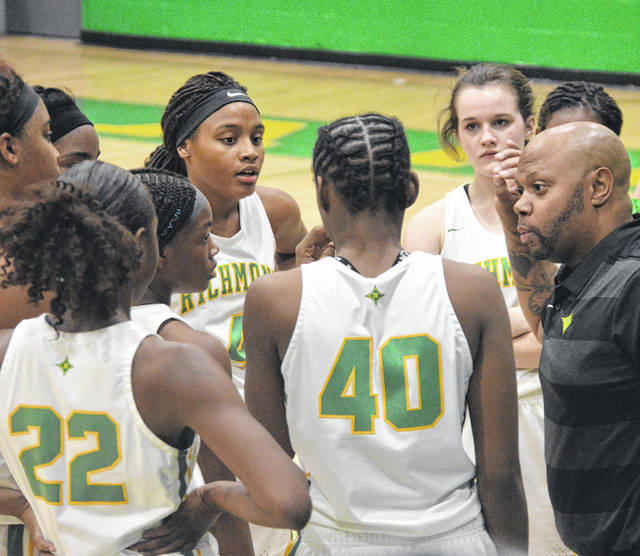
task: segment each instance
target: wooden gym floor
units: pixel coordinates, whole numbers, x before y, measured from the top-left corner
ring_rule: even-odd
[[[173,92],[191,75],[216,69],[229,73],[248,88],[250,94],[259,107],[267,128],[265,139],[267,153],[259,184],[286,190],[298,201],[307,227],[319,223],[312,184],[310,156],[317,126],[342,116],[372,111],[398,117],[408,131],[413,164],[420,177],[421,189],[418,201],[408,212],[409,216],[469,178],[470,167],[450,161],[439,149],[436,137],[437,115],[447,101],[454,78],[449,76],[403,71],[368,69],[335,65],[308,64],[205,55],[119,49],[86,45],[74,40],[9,35],[0,38],[0,53],[29,84],[69,88],[96,125],[101,139],[101,159],[128,168],[139,166],[160,141],[159,121],[164,106]],[[640,89],[608,87],[607,91],[616,99],[624,115],[622,139],[630,152],[634,169],[632,185],[640,179]],[[556,83],[533,82],[537,108]]]

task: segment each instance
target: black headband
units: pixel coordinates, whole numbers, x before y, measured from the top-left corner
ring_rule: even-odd
[[[76,104],[65,106],[50,111],[52,136],[51,140],[55,143],[59,139],[74,129],[83,125],[89,125],[93,126],[92,122],[83,114]]]
[[[12,116],[7,123],[5,127],[5,131],[15,135],[22,129],[32,116],[40,100],[40,96],[35,91],[32,87],[24,83],[19,97],[12,111]]]
[[[176,136],[176,148],[182,144],[197,128],[204,120],[224,106],[234,102],[245,102],[251,104],[259,112],[257,107],[247,94],[243,91],[235,87],[229,87],[224,89],[218,90],[214,93],[201,99],[192,109],[190,113],[187,115]]]

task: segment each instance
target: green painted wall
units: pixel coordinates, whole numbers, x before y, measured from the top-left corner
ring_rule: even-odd
[[[219,1],[215,0],[83,0],[83,30],[89,31],[180,39],[203,40],[414,57],[442,60],[489,61],[570,69],[640,73],[640,0],[512,0],[500,3],[483,0],[342,0],[338,1],[304,0]]]

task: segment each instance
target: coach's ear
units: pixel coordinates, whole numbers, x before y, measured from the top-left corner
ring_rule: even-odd
[[[589,191],[591,195],[591,204],[595,207],[599,207],[605,204],[613,192],[614,184],[614,178],[610,169],[606,167],[600,167],[588,173],[586,179],[589,183]]]
[[[16,144],[16,138],[8,132],[3,132],[0,136],[0,157],[3,161],[12,166],[17,166],[19,159],[18,152],[18,148]]]

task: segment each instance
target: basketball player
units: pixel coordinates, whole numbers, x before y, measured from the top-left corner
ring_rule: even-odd
[[[483,269],[423,253],[406,254],[399,245],[404,210],[414,202],[418,191],[417,175],[410,172],[409,150],[401,122],[375,114],[344,118],[320,129],[312,157],[318,205],[327,235],[335,242],[336,258],[327,257],[297,269],[262,277],[248,291],[244,322],[247,357],[246,401],[250,410],[290,455],[297,454],[310,479],[313,514],[291,554],[382,555],[439,555],[525,554],[527,549],[527,516],[518,460],[515,374],[506,309],[496,281]],[[467,398],[471,412],[477,461],[475,467],[463,449],[461,435]]]
[[[59,88],[34,86],[34,90],[38,93],[45,103],[51,119],[51,141],[59,153],[58,164],[63,171],[84,160],[96,160],[100,155],[99,139],[92,123],[80,109],[72,96]]]
[[[499,162],[496,156],[511,143],[521,147],[532,137],[535,127],[533,108],[533,94],[529,82],[522,73],[509,66],[494,64],[478,64],[461,73],[453,88],[449,102],[442,114],[440,140],[445,151],[458,156],[463,151],[473,168],[473,179],[450,192],[442,199],[420,211],[408,224],[403,244],[409,251],[422,250],[462,262],[481,265],[492,273],[500,286],[508,308],[517,371],[519,440],[520,458],[529,514],[529,549],[532,554],[553,554],[568,556],[572,553],[563,546],[556,529],[547,487],[544,454],[544,420],[542,394],[537,368],[541,348],[533,335],[519,305],[501,223],[494,205],[493,169]],[[463,435],[467,449],[474,445],[467,424]]]
[[[209,281],[215,274],[217,247],[211,237],[210,230],[212,219],[211,210],[205,196],[183,176],[166,170],[139,169],[132,171],[150,191],[158,221],[157,235],[159,250],[158,268],[151,282],[142,296],[131,309],[132,321],[151,332],[158,333],[163,339],[199,346],[207,352],[231,375],[229,358],[222,341],[205,332],[196,330],[169,307],[171,294],[178,292],[198,292],[205,289]],[[216,521],[211,531],[218,542],[220,554],[241,554],[249,556],[254,553],[247,524],[229,513],[223,513]],[[224,478],[231,481],[235,478],[204,443],[200,449],[198,461],[207,482]]]
[[[257,107],[245,88],[224,72],[211,72],[192,76],[172,96],[162,116],[163,144],[154,151],[146,163],[149,167],[173,170],[187,177],[206,197],[213,213],[212,235],[219,248],[217,276],[211,279],[207,288],[197,294],[186,292],[173,297],[172,307],[194,327],[224,340],[231,362],[234,383],[243,396],[245,359],[242,327],[244,300],[247,289],[258,276],[295,265],[295,248],[306,232],[297,203],[287,193],[274,189],[256,186],[264,159],[264,125]],[[261,556],[279,556],[290,539],[290,532],[261,531],[251,527],[257,553]]]
[[[298,206],[290,196],[280,191],[256,186],[264,158],[264,126],[255,103],[247,94],[245,88],[228,75],[221,72],[194,75],[174,93],[161,120],[164,143],[152,153],[146,164],[151,167],[173,170],[185,176],[203,193],[209,202],[213,213],[212,233],[219,248],[217,277],[211,280],[208,288],[199,294],[188,293],[180,297],[177,308],[180,314],[197,329],[207,331],[225,340],[233,368],[234,382],[242,393],[244,378],[244,350],[242,340],[242,318],[244,299],[248,286],[260,275],[293,266],[296,246],[305,234]]]
[[[210,524],[213,511],[228,510],[244,519],[276,527],[301,527],[306,521],[309,510],[305,477],[249,415],[223,369],[202,350],[151,336],[128,320],[130,298],[146,287],[155,270],[158,248],[152,231],[157,223],[148,193],[133,175],[110,165],[92,163],[94,170],[88,179],[93,195],[82,183],[58,182],[59,191],[49,183],[37,191],[39,199],[4,209],[0,237],[2,255],[13,261],[13,269],[2,282],[31,285],[30,294],[35,300],[45,289],[54,292],[50,314],[23,321],[15,330],[2,333],[0,340],[0,394],[4,417],[0,429],[0,448],[21,490],[25,494],[46,537],[54,543],[58,554],[115,554],[139,538],[143,530],[178,508],[197,452],[198,440],[189,429],[194,428],[243,483],[219,481],[197,489],[189,496],[193,534],[188,544],[174,545],[170,535],[157,540],[165,552],[191,549]],[[204,537],[201,554],[215,554],[211,538]],[[122,215],[117,220],[106,213],[106,206]],[[123,227],[122,221],[129,221],[134,230]]]

